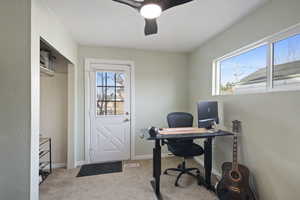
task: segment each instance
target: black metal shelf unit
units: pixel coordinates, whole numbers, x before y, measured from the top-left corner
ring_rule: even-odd
[[[52,155],[51,138],[40,138],[39,153],[39,157],[40,161],[39,164],[39,168],[40,184],[44,182],[47,177],[52,173]]]

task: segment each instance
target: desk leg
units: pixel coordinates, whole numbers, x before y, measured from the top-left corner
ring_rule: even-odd
[[[205,185],[207,189],[214,190],[213,185],[212,187],[211,182],[212,164],[212,138],[210,137],[211,138],[207,138],[204,143],[205,153],[204,157],[205,177]]]
[[[50,171],[50,175],[52,172],[52,141],[50,137],[49,142],[49,163],[50,161],[49,165]]]
[[[161,166],[161,151],[160,140],[155,140],[155,147],[153,150],[153,176],[154,180],[151,181],[151,184],[155,192],[156,196],[158,200],[162,200],[162,197],[160,191],[160,184]]]

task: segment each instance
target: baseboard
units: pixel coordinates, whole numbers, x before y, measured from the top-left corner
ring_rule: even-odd
[[[60,168],[66,168],[66,163],[53,163],[52,166],[53,169]],[[45,169],[49,169],[50,167],[51,166],[47,166],[46,168],[45,166]]]
[[[85,164],[86,164],[86,161],[76,161],[75,163],[75,167],[80,167]]]
[[[53,166],[53,168],[66,168],[66,163],[54,163]]]
[[[149,160],[153,158],[153,154],[146,154],[144,155],[135,155],[135,157],[131,160]],[[173,155],[168,153],[163,153],[161,156],[162,158],[173,157]]]
[[[214,167],[212,170],[213,175],[217,176],[217,177],[219,180],[222,176],[220,172],[218,172]],[[194,157],[194,160],[198,163],[204,168],[204,161],[198,157]]]
[[[130,160],[149,160],[153,158],[153,154],[147,154],[143,155],[135,155],[133,159]],[[87,163],[85,162],[87,161],[76,161],[75,164],[76,167],[79,167]],[[174,155],[167,153],[163,153],[162,156],[162,158],[172,157]]]

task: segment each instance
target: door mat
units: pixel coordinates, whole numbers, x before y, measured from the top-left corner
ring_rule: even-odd
[[[122,172],[122,161],[115,161],[117,162],[112,162],[93,164],[83,165],[80,170],[77,176],[78,177],[91,176],[103,174],[113,173]]]

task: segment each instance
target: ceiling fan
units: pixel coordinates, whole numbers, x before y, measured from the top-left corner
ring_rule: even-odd
[[[145,20],[145,29],[144,31],[146,36],[148,35],[157,34],[158,30],[157,22],[156,19],[160,16],[162,12],[173,7],[178,6],[192,1],[194,0],[143,0],[145,1],[139,0],[112,0],[119,3],[124,4],[133,8],[139,12]]]

